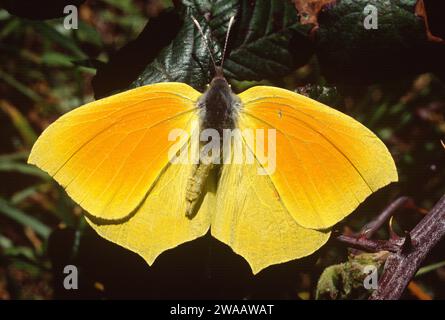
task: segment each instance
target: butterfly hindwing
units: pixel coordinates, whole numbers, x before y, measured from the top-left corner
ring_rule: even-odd
[[[268,175],[258,174],[263,169],[257,160],[250,164],[241,164],[233,163],[224,165],[218,184],[216,196],[216,209],[212,214],[211,232],[214,237],[230,246],[233,250],[244,257],[249,263],[254,273],[258,272],[269,265],[285,262],[310,255],[322,246],[329,238],[329,232],[307,229],[300,226],[284,206],[281,199]],[[244,143],[243,152],[249,153],[251,152]]]
[[[202,236],[207,232],[210,226],[210,213],[214,207],[214,197],[212,192],[207,193],[196,215],[191,219],[186,216],[186,186],[192,172],[192,164],[172,164],[167,166],[139,208],[125,221],[121,223],[101,224],[88,219],[89,223],[99,235],[138,254],[151,265],[159,254],[169,249]],[[211,186],[212,181],[209,181],[209,190]]]

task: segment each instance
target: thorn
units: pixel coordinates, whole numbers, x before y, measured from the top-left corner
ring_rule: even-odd
[[[401,238],[393,229],[394,217],[391,217],[388,223],[390,240],[397,240]]]
[[[411,236],[409,232],[405,232],[405,236],[404,241],[401,247],[401,252],[405,254],[406,254],[412,251],[413,247],[413,244]]]

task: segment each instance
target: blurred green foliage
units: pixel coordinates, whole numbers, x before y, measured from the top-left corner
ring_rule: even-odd
[[[147,42],[143,45],[156,54],[151,61],[134,69],[129,82],[108,83],[114,80],[103,70],[131,70],[131,58],[125,57],[123,67],[115,64],[131,40],[142,42],[147,19],[159,22],[148,27],[163,25],[161,11],[174,5],[169,1],[137,1],[98,0],[85,2],[79,9],[81,19],[78,30],[65,30],[62,18],[42,21],[23,19],[0,9],[0,218],[0,298],[43,298],[60,297],[52,278],[57,278],[54,255],[66,256],[66,261],[82,261],[82,240],[96,237],[85,224],[80,209],[66,196],[65,192],[44,173],[26,162],[29,151],[38,134],[50,123],[66,112],[94,98],[91,82],[98,68],[95,87],[104,88],[102,93],[125,89],[131,82],[135,85],[166,80],[160,76],[162,69],[172,75],[179,68],[182,72],[175,79],[202,87],[210,74],[209,57],[191,22],[185,20],[172,35],[171,45]],[[417,206],[428,209],[445,193],[445,150],[441,142],[445,137],[445,84],[433,73],[425,70],[386,75],[380,70],[378,79],[372,83],[334,80],[343,76],[335,63],[340,49],[328,50],[332,44],[328,26],[337,13],[325,17],[326,25],[320,27],[324,38],[314,47],[304,33],[308,28],[292,26],[275,30],[273,22],[281,21],[280,26],[288,26],[289,6],[274,5],[277,12],[287,11],[269,24],[270,28],[257,33],[257,39],[248,32],[263,20],[251,20],[266,14],[264,2],[258,1],[258,7],[241,7],[242,17],[248,17],[237,25],[228,49],[234,52],[227,57],[227,71],[234,88],[240,90],[262,82],[298,91],[355,117],[375,132],[384,140],[394,156],[401,180],[371,196],[357,211],[338,227],[339,231],[350,230],[357,231],[395,197],[405,195],[412,197]],[[314,297],[315,284],[323,268],[347,261],[347,249],[332,241],[300,270],[290,263],[291,271],[273,267],[250,280],[248,289],[239,290],[246,297],[261,297],[260,292],[267,292],[264,296],[299,298]],[[444,243],[428,257],[426,268],[415,279],[432,298],[445,298]],[[226,21],[236,7],[211,7],[211,1],[195,1],[191,7],[202,23],[213,31],[217,41],[224,38]],[[423,217],[419,212],[404,212],[403,216],[395,216],[394,229],[402,232],[409,229]],[[218,282],[237,281],[238,272],[235,267],[227,267],[229,271]],[[187,50],[181,50],[181,40],[190,35],[198,40]],[[277,289],[269,283],[282,283],[283,273],[295,280],[289,288],[287,282]],[[352,69],[353,77],[362,80],[368,77],[365,69]],[[277,45],[277,52],[264,56],[261,47]],[[71,231],[67,246],[58,238],[65,230]],[[205,10],[214,13],[208,27],[203,19]],[[221,297],[238,297],[229,291],[221,293]],[[61,247],[59,251],[50,247],[54,240]],[[290,46],[299,50],[282,52],[282,48]],[[215,52],[220,53],[219,42],[214,42]],[[88,296],[101,297],[94,289]],[[378,236],[387,237],[387,230],[382,230]],[[249,36],[261,41],[249,43]],[[183,8],[181,14],[186,16],[191,13]],[[115,72],[114,77],[121,78],[121,72]],[[190,62],[191,55],[198,59]],[[408,291],[406,298],[413,298]],[[335,54],[327,58],[329,51]],[[338,73],[332,78],[332,70]]]
[[[61,188],[54,183],[45,173],[26,163],[29,151],[40,131],[60,115],[94,98],[89,85],[96,65],[107,61],[110,54],[138,34],[145,25],[149,8],[144,8],[143,4],[136,5],[131,1],[106,0],[94,2],[80,10],[81,21],[77,30],[68,30],[63,27],[63,17],[44,21],[29,20],[10,15],[6,10],[0,9],[0,58],[2,62],[0,69],[0,121],[1,125],[0,162],[1,189],[0,194],[0,298],[50,298],[52,294],[49,283],[49,264],[47,252],[47,242],[52,230],[62,227],[78,228],[80,216],[75,214],[75,206]],[[22,273],[18,279],[11,275],[5,277],[10,269]],[[42,283],[39,279],[45,279],[46,283]],[[34,292],[30,297],[28,291]]]

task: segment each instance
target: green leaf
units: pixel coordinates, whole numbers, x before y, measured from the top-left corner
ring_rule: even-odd
[[[16,79],[11,75],[7,73],[0,70],[0,79],[14,88],[22,94],[27,97],[31,100],[35,102],[38,102],[42,100],[42,98],[32,90],[27,87],[27,86]]]
[[[15,172],[22,173],[22,174],[35,176],[45,180],[49,180],[50,178],[48,174],[34,166],[22,163],[5,161],[1,161],[3,162],[0,162],[0,173],[1,171],[10,172]]]
[[[6,154],[0,155],[0,163],[9,162],[17,160],[25,160],[28,158],[29,154],[29,152],[15,152],[17,153]]]
[[[20,26],[21,28],[21,22],[19,19],[11,18],[6,23],[2,28],[0,32],[0,39],[3,39],[7,37],[12,33],[18,29]]]
[[[299,66],[307,62],[312,52],[309,42],[301,33],[295,9],[291,2],[279,0],[240,0],[236,1],[230,0],[213,1],[207,0],[183,0],[181,5],[176,9],[183,22],[176,36],[148,65],[131,87],[135,87],[157,82],[176,81],[187,83],[202,91],[209,82],[214,71],[210,55],[207,49],[203,38],[192,21],[192,15],[198,20],[206,36],[211,39],[209,44],[217,62],[220,62],[229,20],[234,15],[236,21],[230,34],[228,50],[224,65],[226,76],[229,80],[253,80],[274,79],[279,78],[292,72]]]
[[[146,67],[149,64],[155,59],[163,48],[169,45],[176,36],[182,24],[182,22],[177,12],[172,10],[164,10],[157,18],[151,18],[143,30],[135,40],[131,41],[109,57],[109,62],[101,65],[96,65],[97,69],[97,73],[92,82],[96,98],[107,96],[117,91],[124,90],[128,88],[140,75]]]
[[[28,23],[41,35],[51,42],[55,43],[59,45],[63,48],[67,50],[77,58],[80,59],[84,59],[87,57],[83,51],[77,46],[73,39],[61,33],[48,23],[39,21],[33,21]]]
[[[183,8],[185,13],[183,14],[184,22],[179,32],[174,40],[165,48],[158,55],[145,69],[140,77],[133,83],[132,87],[140,86],[151,83],[164,82],[182,82],[187,83],[193,86],[197,89],[202,90],[208,82],[208,76],[211,64],[211,57],[207,50],[204,40],[196,27],[192,21],[192,15],[196,16],[203,29],[204,33],[209,37],[210,31],[209,25],[198,11],[200,7],[184,1],[189,5]],[[219,43],[213,42],[209,44],[215,54],[219,56],[221,50]],[[209,4],[210,10],[215,7]],[[227,18],[230,19],[230,14]]]
[[[21,203],[23,201],[31,196],[36,194],[39,193],[42,188],[42,184],[37,184],[39,185],[34,185],[14,193],[12,196],[10,201],[12,205],[17,205]]]
[[[27,147],[31,147],[37,139],[37,136],[27,119],[22,114],[19,110],[9,103],[5,101],[0,101],[0,109],[4,111],[10,118],[14,126],[20,134],[24,142]]]
[[[13,247],[13,242],[9,238],[5,237],[0,234],[0,248],[4,249],[2,250],[8,249],[12,247]]]
[[[320,14],[318,20],[320,26],[316,33],[316,51],[323,75],[331,82],[352,84],[381,82],[396,78],[406,77],[407,74],[426,71],[430,63],[427,58],[430,45],[428,44],[423,21],[414,14],[414,7],[417,0],[342,0],[335,3]],[[368,4],[377,7],[377,29],[366,29],[363,22],[367,16],[363,11]]]
[[[104,2],[108,3],[108,4],[117,8],[126,13],[133,13],[137,10],[135,4],[130,1],[112,0],[104,0]]]
[[[65,16],[64,10],[65,6],[70,5],[74,5],[77,7],[86,0],[41,0],[37,1],[21,0],[1,0],[1,6],[8,10],[10,14],[21,17],[21,18],[42,20],[45,19],[51,19]]]
[[[95,70],[106,64],[102,61],[97,59],[85,59],[83,60],[76,60],[72,61],[72,64],[81,67]]]
[[[7,217],[24,226],[29,227],[35,231],[39,235],[46,240],[48,238],[51,232],[50,228],[35,218],[18,209],[10,206],[6,200],[0,198],[0,213],[3,213]]]
[[[79,21],[79,26],[78,24],[79,29],[75,32],[78,38],[81,42],[87,42],[92,44],[98,47],[100,47],[103,45],[101,37],[98,31],[94,28],[86,23],[82,21]]]
[[[307,63],[312,53],[312,44],[300,33],[303,28],[298,22],[297,14],[294,6],[290,1],[275,0],[271,1],[240,1],[240,6],[237,17],[239,21],[234,27],[231,44],[232,50],[227,58],[224,66],[227,77],[239,80],[252,80],[275,79],[280,78],[292,72],[298,67]]]
[[[368,298],[372,291],[363,287],[363,283],[367,274],[363,272],[365,266],[373,265],[378,271],[380,273],[389,254],[388,252],[382,251],[375,253],[362,253],[355,255],[350,255],[347,262],[330,266],[325,269],[319,278],[316,290],[316,300],[337,300],[358,299],[362,300]]]
[[[23,257],[28,260],[33,261],[37,260],[36,259],[36,258],[34,250],[29,247],[21,246],[15,246],[12,240],[8,238],[1,235],[0,236],[0,249],[2,249],[5,256],[12,257]]]
[[[66,54],[61,53],[54,51],[49,51],[42,54],[41,61],[41,62],[48,66],[53,67],[72,67],[74,58],[66,55]]]
[[[433,271],[443,267],[445,267],[445,261],[440,262],[436,263],[420,268],[416,274],[415,277],[418,277]]]

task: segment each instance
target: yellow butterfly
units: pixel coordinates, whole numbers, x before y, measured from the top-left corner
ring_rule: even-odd
[[[151,265],[159,254],[182,243],[202,236],[210,230],[212,235],[229,246],[248,261],[254,273],[270,265],[280,263],[310,255],[329,239],[329,228],[351,213],[371,193],[397,179],[397,173],[393,159],[384,144],[371,131],[349,116],[309,98],[287,90],[268,86],[255,86],[235,96],[223,75],[221,67],[215,67],[216,74],[204,95],[185,83],[157,83],[126,91],[82,106],[64,115],[45,130],[34,145],[28,161],[49,173],[86,212],[87,221],[103,237],[139,254]],[[208,128],[220,131],[227,129],[274,130],[275,167],[266,174],[258,173],[265,167],[258,152],[259,137],[241,140],[243,157],[253,159],[252,163],[227,162],[216,164],[204,162],[203,144],[198,144],[198,161],[172,163],[171,149],[176,156],[182,150],[191,148],[192,139],[170,139],[172,131],[178,128],[192,136]]]

